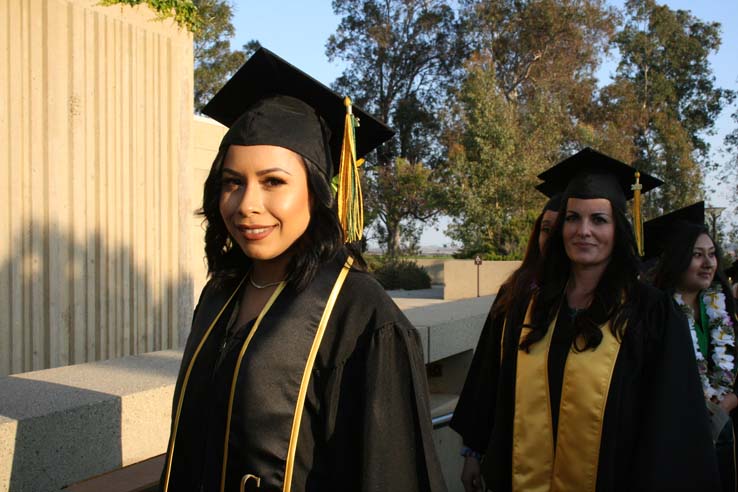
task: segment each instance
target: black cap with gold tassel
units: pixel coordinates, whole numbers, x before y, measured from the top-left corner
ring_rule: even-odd
[[[331,183],[334,176],[338,175],[337,188],[338,213],[347,243],[359,240],[363,235],[363,201],[358,170],[363,157],[394,135],[394,131],[329,88],[265,48],[260,48],[233,76],[203,109],[203,113],[230,128],[220,145],[274,145],[289,149],[309,160],[323,170],[327,181]],[[355,130],[361,120],[361,132]]]
[[[545,183],[546,188],[549,193],[561,191],[564,199],[573,198],[581,198],[585,199],[600,198],[609,199],[614,209],[627,213],[627,201],[633,198],[633,223],[639,254],[643,255],[643,237],[641,203],[643,194],[663,184],[661,180],[642,172],[618,160],[590,148],[585,148],[538,175]]]
[[[635,173],[635,183],[630,187],[633,191],[633,203],[632,207],[633,219],[633,225],[638,252],[639,256],[644,256],[643,222],[641,208],[641,194],[642,186],[640,183],[640,174],[637,170]]]
[[[363,163],[363,159],[356,160],[355,129],[358,125],[357,118],[353,115],[350,97],[345,97],[344,102],[346,112],[338,177],[337,200],[339,220],[344,232],[345,242],[354,242],[362,239],[364,222],[363,207],[363,199],[358,168]]]

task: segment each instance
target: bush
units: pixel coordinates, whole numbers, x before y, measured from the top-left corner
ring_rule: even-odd
[[[381,255],[371,254],[364,254],[363,257],[367,264],[369,272],[375,272],[380,269],[385,265],[387,261],[385,257]]]
[[[415,262],[404,260],[396,260],[385,263],[374,271],[376,278],[385,289],[403,289],[408,290],[425,289],[430,288],[431,284],[430,276],[424,268],[419,266]]]

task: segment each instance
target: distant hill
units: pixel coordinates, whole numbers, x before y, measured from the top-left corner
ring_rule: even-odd
[[[420,255],[451,255],[459,251],[458,247],[442,246],[431,245],[427,246],[420,246]],[[382,254],[382,250],[376,246],[370,245],[367,251],[368,254]]]

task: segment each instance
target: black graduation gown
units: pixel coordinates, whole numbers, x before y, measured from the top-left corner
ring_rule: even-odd
[[[734,409],[731,413],[731,426],[727,426],[720,435],[716,444],[716,454],[723,492],[737,492],[738,482],[736,479],[736,443],[734,430],[738,416],[738,409]],[[666,289],[665,291],[672,300],[674,299],[674,289]],[[674,307],[683,315],[684,314],[674,300]],[[737,393],[738,378],[733,387],[733,392]],[[738,359],[738,353],[733,353],[737,361]],[[709,348],[710,354],[713,348],[710,344]]]
[[[667,296],[653,288],[639,283],[639,306],[636,313],[631,316],[616,359],[607,397],[600,441],[596,483],[597,492],[634,491],[716,491],[720,489],[716,460],[708,428],[708,422],[688,327]],[[505,338],[503,359],[498,387],[494,426],[482,468],[487,487],[496,492],[512,490],[512,448],[518,344],[521,329],[519,325]],[[568,340],[563,343],[564,351],[558,350],[567,334],[566,317],[560,312],[552,341],[548,363],[551,407],[559,407],[563,373],[570,344]]]
[[[524,299],[514,307],[514,312],[508,316],[504,313],[493,318],[493,313],[499,300],[504,293],[504,286],[497,295],[489,312],[482,330],[461,392],[450,425],[462,438],[463,444],[477,452],[484,453],[487,448],[494,423],[500,363],[501,342],[506,316],[514,324],[523,317],[527,299]]]
[[[370,274],[351,270],[338,297],[318,352],[309,382],[296,451],[291,491],[446,491],[433,443],[426,376],[418,333]],[[236,330],[225,350],[221,350],[229,313],[227,309],[200,351],[189,378],[178,428],[169,484],[169,491],[218,491],[220,486],[229,389],[239,351],[254,322]],[[271,384],[264,401],[248,402],[249,395],[237,395],[231,420],[225,491],[237,490],[243,473],[255,471],[268,478],[273,470],[252,470],[253,463],[268,461],[262,456],[254,456],[243,435],[257,425],[267,443],[282,436],[272,436],[272,426],[265,422],[264,415],[294,414],[293,408],[274,408],[269,395],[279,395],[284,389],[279,382],[302,378],[302,374],[283,373]],[[236,284],[219,287],[210,282],[204,289],[197,307],[193,329],[187,342],[174,399],[176,408],[184,371],[203,333],[197,312],[217,313]],[[259,353],[258,370],[283,371],[283,362],[290,360],[292,347],[286,345],[270,352]],[[296,294],[287,287],[272,308],[288,305]],[[258,491],[282,490],[282,483],[270,483],[265,477]],[[239,406],[255,405],[259,417],[239,412]],[[253,340],[270,335],[266,318]],[[291,322],[298,331],[306,322],[296,316]]]

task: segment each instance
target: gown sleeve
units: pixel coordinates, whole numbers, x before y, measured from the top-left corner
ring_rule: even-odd
[[[716,458],[709,428],[708,417],[697,369],[693,346],[686,321],[676,310],[668,296],[664,295],[653,307],[647,315],[646,330],[657,334],[646,342],[647,360],[644,365],[644,374],[642,418],[634,462],[634,491],[695,491],[720,490]]]
[[[403,323],[386,326],[376,331],[368,347],[366,362],[366,374],[363,391],[367,398],[360,430],[363,434],[362,491],[395,491],[399,492],[428,491],[438,492],[446,490],[434,446],[426,376],[419,336],[414,328]]]
[[[319,400],[316,412],[318,425],[314,433],[320,440],[315,457],[322,463],[312,467],[312,475],[321,477],[319,487],[306,490],[368,492],[446,492],[446,487],[433,441],[428,384],[419,333],[374,278],[361,272],[348,276],[344,289],[349,295],[339,297],[316,364],[319,370],[316,386]]]
[[[496,402],[498,381],[500,369],[501,342],[504,320],[502,316],[492,317],[493,306],[484,324],[466,379],[452,418],[450,425],[462,438],[464,445],[480,453],[484,453],[487,448],[494,422],[494,413]]]

